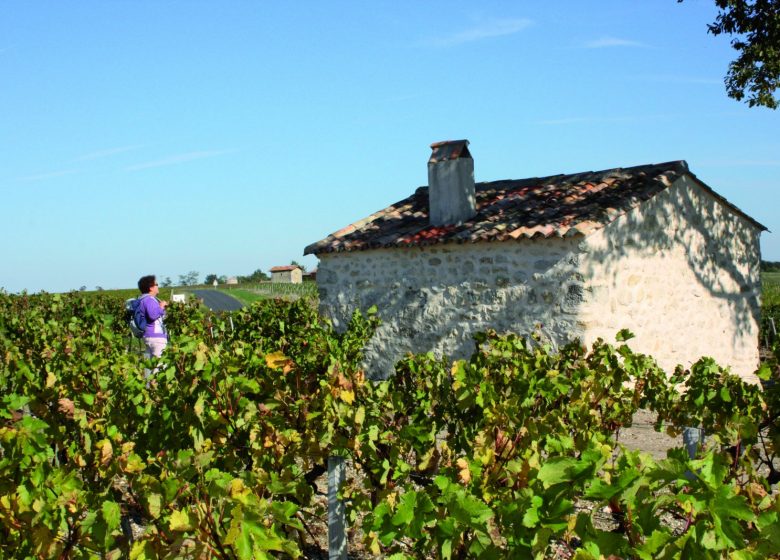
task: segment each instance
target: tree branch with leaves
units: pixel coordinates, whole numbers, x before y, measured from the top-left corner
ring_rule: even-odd
[[[732,36],[731,45],[740,54],[730,63],[728,72],[724,80],[728,96],[739,101],[745,100],[750,107],[762,106],[776,110],[780,101],[774,94],[780,87],[780,0],[715,0],[719,12],[714,22],[708,25],[708,32],[715,36],[723,34]]]

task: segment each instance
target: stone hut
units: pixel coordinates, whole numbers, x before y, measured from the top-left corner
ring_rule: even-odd
[[[302,283],[303,272],[300,266],[296,265],[287,265],[283,266],[275,266],[270,269],[271,275],[271,283]]]
[[[760,284],[760,234],[765,228],[699,180],[683,161],[525,179],[474,183],[474,163],[466,140],[435,143],[428,164],[429,186],[418,188],[412,195],[305,248],[320,259],[317,279],[322,311],[342,329],[354,310],[376,305],[382,324],[366,350],[369,370],[375,376],[387,376],[405,352],[428,352],[462,359],[474,351],[473,333],[490,328],[524,334],[538,331],[555,345],[577,338],[588,345],[598,337],[613,342],[618,331],[627,327],[637,336],[630,343],[634,350],[653,355],[669,372],[678,364],[688,366],[702,356],[710,356],[748,380],[756,381]]]

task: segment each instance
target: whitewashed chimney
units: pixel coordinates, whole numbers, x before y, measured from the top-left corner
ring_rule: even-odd
[[[474,170],[473,159],[468,149],[468,140],[438,142],[431,145],[432,153],[428,162],[429,206],[430,223],[435,226],[460,224],[472,218],[476,213]]]

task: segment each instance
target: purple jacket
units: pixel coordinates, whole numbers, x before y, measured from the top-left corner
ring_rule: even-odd
[[[165,310],[159,305],[159,301],[154,297],[149,296],[141,298],[140,307],[146,315],[147,325],[144,334],[144,338],[167,338],[167,333],[163,321],[165,314]]]

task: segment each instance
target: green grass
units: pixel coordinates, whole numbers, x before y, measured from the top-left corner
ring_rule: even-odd
[[[226,285],[219,286],[219,289],[231,295],[235,292],[235,297],[240,300],[247,292],[258,298],[252,301],[259,299],[272,298],[280,297],[283,298],[317,297],[317,287],[315,282],[305,282],[300,284],[263,282],[254,284]]]
[[[766,272],[761,274],[762,282],[762,302],[764,306],[776,305],[780,305],[780,272]]]
[[[231,296],[238,300],[245,305],[250,305],[255,302],[269,299],[268,296],[247,289],[239,288],[233,288],[229,290],[223,290]]]

